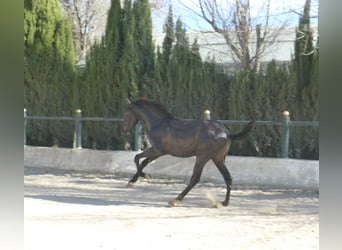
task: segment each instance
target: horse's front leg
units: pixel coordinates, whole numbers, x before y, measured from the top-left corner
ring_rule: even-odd
[[[136,174],[132,177],[128,184],[128,187],[130,187],[137,181],[139,177],[146,177],[146,175],[142,170],[152,161],[159,157],[161,154],[162,153],[158,152],[151,147],[141,153],[137,154],[134,159],[135,165],[136,163],[137,170]],[[141,164],[140,163],[140,159],[143,158],[147,158],[143,160]]]

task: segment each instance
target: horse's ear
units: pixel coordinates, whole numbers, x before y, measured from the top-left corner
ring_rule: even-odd
[[[131,94],[129,93],[128,92],[127,103],[130,104],[134,102],[134,101]]]
[[[127,98],[127,103],[128,105],[134,103],[134,102],[133,98],[129,95]]]

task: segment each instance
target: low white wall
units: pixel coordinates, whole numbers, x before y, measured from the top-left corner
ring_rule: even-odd
[[[226,164],[233,178],[233,185],[255,186],[314,189],[318,191],[319,185],[319,161],[271,158],[247,157],[228,156],[226,159]],[[131,151],[108,151],[100,150],[39,147],[25,146],[24,151],[24,166],[31,167],[57,168],[62,169],[122,175],[131,175],[135,173],[136,169],[133,159],[137,152]],[[150,174],[154,177],[171,177],[180,178],[188,181],[192,173],[194,162],[194,157],[186,158],[180,158],[168,156],[163,156],[148,165],[145,172]],[[223,179],[214,164],[210,161],[204,169],[201,180],[217,183],[223,183]]]

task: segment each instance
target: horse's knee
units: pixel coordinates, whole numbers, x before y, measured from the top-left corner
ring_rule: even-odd
[[[134,161],[137,167],[139,166],[139,163],[140,157],[141,156],[137,155],[134,157]]]

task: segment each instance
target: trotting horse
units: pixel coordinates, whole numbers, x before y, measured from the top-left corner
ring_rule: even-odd
[[[240,133],[232,134],[224,125],[212,120],[184,120],[175,118],[162,106],[158,103],[147,99],[139,99],[135,101],[129,100],[128,106],[123,119],[122,130],[125,134],[140,120],[143,122],[147,135],[152,146],[141,153],[137,154],[134,159],[137,169],[136,173],[129,182],[127,186],[131,186],[136,182],[139,177],[146,177],[143,169],[152,161],[163,155],[167,154],[178,157],[185,157],[196,156],[195,164],[193,169],[193,173],[189,185],[174,199],[168,203],[172,206],[177,206],[187,194],[199,181],[205,164],[210,160],[212,160],[222,175],[226,184],[227,191],[225,199],[221,204],[226,207],[229,203],[232,180],[230,173],[224,163],[225,158],[230,148],[232,141],[243,138],[249,133],[253,126],[254,121],[249,122],[247,126]],[[141,157],[145,159],[140,163]]]

